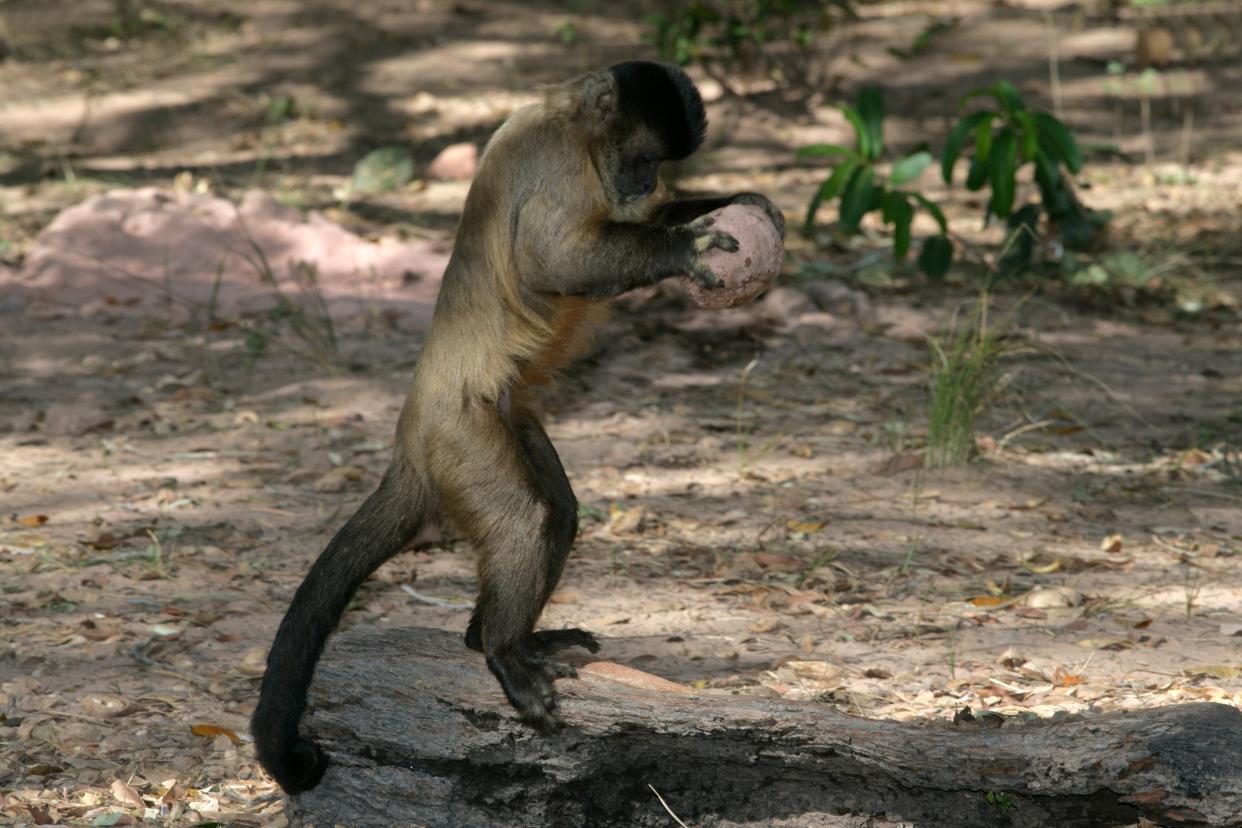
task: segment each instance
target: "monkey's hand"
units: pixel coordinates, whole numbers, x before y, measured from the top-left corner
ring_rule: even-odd
[[[737,239],[730,234],[713,229],[715,218],[711,216],[703,216],[687,225],[694,242],[694,258],[686,275],[707,289],[723,287],[723,282],[703,260],[703,255],[711,250],[718,249],[727,252],[735,252],[740,248]]]
[[[763,210],[779,232],[781,239],[785,238],[785,220],[783,214],[778,207],[762,194],[750,192],[744,192],[733,196],[729,203],[752,205],[758,207]]]

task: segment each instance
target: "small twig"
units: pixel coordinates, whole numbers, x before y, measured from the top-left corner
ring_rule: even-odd
[[[996,447],[997,452],[1002,451],[1010,440],[1030,431],[1041,429],[1054,424],[1056,422],[1051,419],[1045,419],[1036,422],[1030,423],[1010,431],[1001,438]]]
[[[1152,129],[1151,107],[1150,96],[1144,92],[1140,98],[1140,111],[1142,130],[1145,140],[1144,145],[1146,165],[1150,166],[1154,164],[1155,158],[1155,150],[1154,137]]]
[[[162,666],[144,652],[145,648],[151,644],[152,639],[134,646],[130,651],[130,656],[137,662],[149,671],[184,681],[200,689],[210,692],[210,683],[191,674]]]
[[[454,609],[473,609],[474,603],[465,603],[439,598],[421,593],[406,584],[401,584],[400,589],[418,602],[430,605]]]
[[[1198,496],[1213,497],[1240,502],[1242,502],[1242,496],[1238,496],[1227,492],[1220,492],[1204,489],[1199,489],[1177,486],[1171,486],[1173,490]]]
[[[1179,151],[1181,163],[1184,168],[1189,167],[1191,160],[1191,149],[1194,130],[1194,109],[1189,106],[1184,114]]]
[[[1136,407],[1127,401],[1115,390],[1102,380],[1087,372],[1074,366],[1066,357],[1055,348],[1042,342],[1032,341],[1032,347],[1036,352],[1051,356],[1067,371],[1074,376],[1085,380],[1099,388],[1111,399],[1123,407],[1143,425],[1149,429],[1155,430],[1153,423],[1143,416]]]
[[[648,784],[649,789],[653,792],[666,811],[677,824],[683,828],[689,828],[673,811],[656,789],[650,784]]]

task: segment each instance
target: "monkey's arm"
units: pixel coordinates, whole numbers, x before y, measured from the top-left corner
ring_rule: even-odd
[[[655,222],[664,225],[673,225],[687,223],[708,213],[732,203],[732,196],[712,196],[678,199],[670,202],[661,207],[654,218]]]
[[[719,280],[701,260],[701,254],[710,249],[737,250],[738,243],[731,235],[712,230],[704,223],[668,225],[605,221],[593,227],[581,227],[556,241],[538,231],[549,223],[535,220],[532,227],[519,229],[515,250],[521,278],[527,287],[538,292],[599,298],[610,298],[637,287],[649,285],[673,276],[689,276],[710,287],[719,286]]]

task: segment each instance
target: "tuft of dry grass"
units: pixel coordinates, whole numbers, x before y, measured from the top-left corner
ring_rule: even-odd
[[[930,382],[928,441],[924,464],[931,469],[961,464],[970,461],[975,453],[975,421],[990,399],[1000,377],[999,360],[1007,349],[988,328],[986,295],[979,302],[969,321],[947,335],[944,340],[932,339],[930,343],[933,354]]]

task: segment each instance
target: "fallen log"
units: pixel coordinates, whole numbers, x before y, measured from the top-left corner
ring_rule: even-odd
[[[823,705],[695,693],[684,686],[604,661],[579,667],[581,677],[557,682],[565,729],[547,739],[518,724],[480,656],[466,649],[460,636],[436,630],[359,628],[333,639],[319,667],[303,729],[327,750],[333,763],[319,787],[288,802],[290,826],[428,826],[432,828],[518,828],[671,826],[674,813],[689,826],[757,826],[899,825],[1030,828],[1134,825],[1141,816],[1160,825],[1242,826],[1242,714],[1232,706],[1207,703],[1023,724],[1007,719],[996,729],[973,721],[913,724],[853,717]]]

